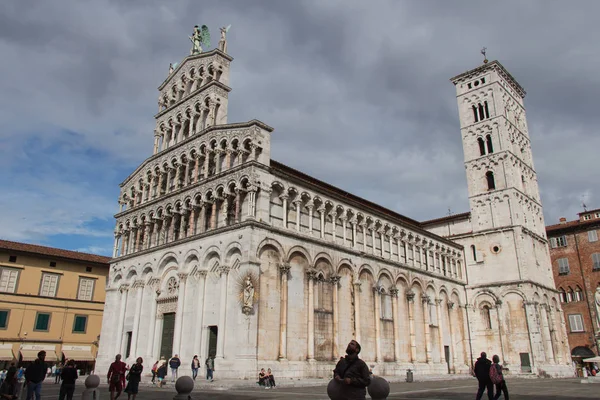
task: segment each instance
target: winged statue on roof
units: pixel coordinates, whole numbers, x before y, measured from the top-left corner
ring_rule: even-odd
[[[221,36],[219,41],[218,48],[225,53],[227,53],[227,42],[226,35],[230,28],[231,28],[231,24],[226,27],[222,27],[220,28]]]
[[[193,35],[189,37],[189,38],[193,45],[189,55],[200,54],[204,49],[208,49],[210,46],[210,33],[208,28],[205,24],[201,26],[195,25]]]

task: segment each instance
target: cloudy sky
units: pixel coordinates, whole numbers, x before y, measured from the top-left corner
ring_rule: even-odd
[[[169,62],[178,62],[189,53],[189,35],[194,24],[207,24],[217,39],[219,26],[232,24],[227,47],[233,57],[229,117],[230,123],[258,118],[276,129],[272,136],[272,158],[415,219],[424,220],[469,210],[454,86],[447,79],[481,64],[480,48],[487,46],[489,59],[499,59],[527,91],[526,104],[535,163],[548,225],[562,216],[575,220],[583,199],[590,208],[600,208],[598,173],[600,75],[596,72],[600,61],[597,45],[600,40],[600,1],[513,1],[353,1],[331,0],[309,1],[50,1],[11,0],[0,2],[0,168],[0,238],[110,255],[119,184],[143,160],[151,155],[158,86],[166,76]]]

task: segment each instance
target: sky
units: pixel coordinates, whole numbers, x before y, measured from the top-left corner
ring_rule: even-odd
[[[597,44],[600,40],[600,2],[581,0],[575,3],[544,0],[490,2],[431,0],[208,1],[59,1],[12,0],[0,2],[0,164],[0,238],[111,256],[119,185],[152,151],[158,88],[167,75],[169,63],[180,62],[189,52],[193,25],[208,24],[216,46],[220,26],[232,25],[228,35],[228,52],[234,59],[230,72],[229,123],[258,119],[275,128],[272,137],[271,158],[419,221],[468,211],[468,197],[454,85],[448,79],[483,63],[480,49],[485,46],[489,60],[498,59],[527,91],[525,101],[533,153],[547,225],[557,223],[559,218],[576,219],[584,201],[589,208],[600,208],[598,174],[600,74],[596,73],[600,60]]]

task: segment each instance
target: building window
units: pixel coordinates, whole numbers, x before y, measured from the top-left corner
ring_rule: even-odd
[[[561,288],[560,290],[559,288],[559,295],[561,303],[566,303],[567,301],[567,296],[565,290]]]
[[[488,171],[487,173],[486,171],[486,178],[488,190],[495,190],[496,186],[495,185],[494,174],[492,171]]]
[[[600,270],[600,253],[594,253],[592,254],[593,270],[595,271]]]
[[[55,297],[56,295],[58,284],[59,279],[59,275],[55,274],[43,273],[42,278],[40,292],[40,296]]]
[[[571,314],[567,316],[569,320],[570,330],[572,332],[584,332],[583,319],[581,314]]]
[[[550,240],[551,248],[564,247],[566,247],[568,242],[567,243],[567,238],[564,234],[563,236],[551,238]]]
[[[8,323],[10,312],[9,310],[0,310],[0,329],[6,329],[8,325]]]
[[[86,332],[87,322],[87,316],[76,315],[74,319],[73,329],[73,333],[84,333]]]
[[[597,232],[596,230],[591,230],[589,231],[588,232],[588,241],[590,242],[594,242],[598,241],[598,237]]]
[[[474,105],[473,104],[472,109],[474,117],[474,123],[479,122],[479,118],[478,111],[477,107]]]
[[[35,331],[48,331],[49,329],[50,320],[51,314],[49,313],[42,313],[38,312],[36,316],[36,318],[34,328]]]
[[[480,154],[482,156],[486,154],[485,145],[484,140],[482,138],[478,138],[477,140],[478,142]]]
[[[569,263],[567,258],[560,258],[559,260],[558,258],[558,263],[559,275],[565,275],[570,273]]]
[[[56,262],[52,261],[49,263],[50,268],[51,267],[56,267]]]
[[[0,275],[0,292],[15,293],[17,285],[17,281],[19,273],[19,271],[15,269],[6,268],[2,268]]]
[[[13,255],[9,256],[9,262],[16,263],[17,260],[17,256],[11,256]]]
[[[93,297],[93,292],[95,280],[94,279],[79,277],[79,286],[77,298],[79,300],[91,301]]]
[[[585,215],[583,217],[584,220],[589,220],[591,219],[591,215],[589,214]]]
[[[481,309],[481,316],[483,324],[485,329],[492,329],[491,316],[490,312],[490,308],[488,305],[484,305]]]
[[[493,147],[491,135],[487,135],[486,138],[487,153],[490,154],[494,152],[493,149]]]
[[[569,287],[569,289],[567,293],[566,294],[566,303],[569,303],[573,301],[573,293],[572,288]]]
[[[574,294],[574,301],[582,301],[583,299],[582,291],[580,287],[576,287]]]

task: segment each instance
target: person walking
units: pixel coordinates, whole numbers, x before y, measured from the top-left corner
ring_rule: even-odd
[[[133,396],[133,400],[135,400],[139,390],[139,384],[141,380],[141,375],[143,371],[143,361],[142,357],[138,357],[135,364],[131,366],[127,378],[128,382],[125,391],[128,395],[128,400],[130,400]]]
[[[115,361],[110,365],[109,370],[107,375],[107,379],[109,384],[110,400],[115,400],[121,395],[123,388],[125,380],[125,374],[127,370],[127,367],[125,363],[121,361],[121,355],[119,354],[115,356]]]
[[[9,369],[5,376],[5,377],[0,386],[0,399],[5,400],[14,400],[18,399],[19,392],[18,389],[18,383],[16,375],[17,371],[15,367],[14,369]]]
[[[196,380],[197,374],[198,376],[199,364],[199,360],[197,355],[194,355],[191,365],[192,375],[193,380]]]
[[[163,384],[164,381],[167,375],[167,366],[166,362],[162,363],[159,363],[158,370],[157,368],[158,387],[162,388]]]
[[[72,400],[75,388],[75,384],[78,377],[77,370],[76,371],[74,360],[69,360],[63,369],[61,365],[61,371],[60,373],[62,381],[61,388],[60,386],[59,400],[64,400],[66,396],[66,400]]]
[[[493,384],[491,380],[490,375],[491,361],[487,358],[487,354],[484,352],[482,352],[476,362],[474,368],[474,373],[478,381],[478,390],[476,396],[476,400],[481,400],[484,391],[487,389],[488,399],[493,400]]]
[[[47,366],[45,362],[46,352],[42,350],[37,355],[38,357],[24,372],[27,390],[26,400],[33,400],[34,396],[36,400],[41,400],[41,391],[42,383],[46,377],[47,371]]]
[[[178,369],[181,364],[181,360],[179,358],[177,354],[175,354],[169,361],[169,366],[171,370],[172,378],[172,383],[173,381],[174,383],[178,376]]]
[[[502,367],[499,363],[499,356],[495,354],[492,358],[493,363],[491,368],[494,368],[501,379],[501,382],[495,384],[496,388],[496,393],[493,400],[498,400],[503,393],[504,395],[504,399],[509,400],[509,395],[507,387],[506,382],[503,376]]]
[[[346,351],[347,355],[338,362],[334,370],[334,379],[340,383],[340,397],[349,400],[361,400],[366,399],[366,388],[371,382],[369,369],[365,362],[358,357],[361,350],[360,344],[353,339],[348,345]]]
[[[209,355],[206,360],[205,363],[207,370],[206,379],[210,381],[211,382],[213,382],[214,362],[213,356],[211,355]]]
[[[151,371],[152,375],[152,378],[151,383],[154,384],[155,384],[157,372],[159,364],[159,361],[156,361],[152,367]]]
[[[63,367],[62,363],[60,363],[56,366],[55,373],[55,384],[60,383],[62,377],[61,374]]]

